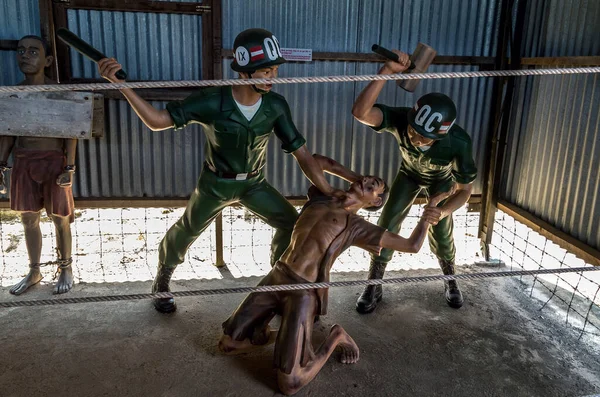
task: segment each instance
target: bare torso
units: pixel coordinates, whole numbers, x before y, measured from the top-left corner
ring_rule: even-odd
[[[22,136],[17,138],[16,144],[16,148],[19,148],[33,150],[54,150],[62,152],[64,151],[64,139],[60,138],[29,137],[24,137]]]
[[[314,204],[304,210],[296,222],[289,247],[279,259],[298,275],[311,282],[316,281],[319,270],[319,266],[331,244],[344,230],[347,225],[348,213],[337,201],[332,201],[325,204]]]

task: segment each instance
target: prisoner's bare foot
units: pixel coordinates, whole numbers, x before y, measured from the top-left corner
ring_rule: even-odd
[[[19,295],[26,291],[30,287],[40,282],[43,277],[40,272],[39,268],[32,268],[26,277],[18,283],[9,289],[10,294]]]
[[[61,294],[70,291],[73,285],[73,278],[72,267],[68,266],[60,269],[60,273],[59,278],[53,290],[53,294]]]
[[[331,335],[339,334],[340,341],[338,345],[341,350],[341,354],[339,359],[341,363],[348,364],[353,364],[357,362],[359,358],[359,349],[356,343],[344,329],[340,325],[336,324],[331,329]]]

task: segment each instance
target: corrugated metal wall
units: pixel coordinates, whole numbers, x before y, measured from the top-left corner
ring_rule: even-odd
[[[198,124],[179,131],[153,132],[144,126],[127,102],[119,100],[107,100],[106,110],[105,138],[82,141],[79,145],[77,181],[74,186],[74,194],[79,197],[186,197],[193,189],[203,161],[204,136]],[[202,28],[200,16],[189,15],[98,11],[68,10],[68,28],[107,55],[117,58],[127,72],[129,80],[195,80],[201,78]],[[97,78],[98,74],[95,64],[71,49],[72,71],[74,77]],[[156,102],[155,106],[164,108],[165,103]]]
[[[468,3],[459,1],[442,2],[430,1],[417,2],[404,0],[388,1],[354,0],[330,2],[312,1],[273,2],[266,0],[255,2],[250,9],[243,0],[225,0],[223,4],[223,47],[231,48],[236,34],[245,29],[259,26],[272,31],[286,48],[310,48],[314,51],[369,52],[372,44],[377,43],[389,48],[399,48],[410,53],[420,41],[432,46],[442,55],[493,56],[496,46],[499,14],[498,1],[492,0]],[[354,100],[365,84],[343,83],[279,85],[274,90],[285,96],[289,103],[298,128],[306,136],[310,150],[329,155],[363,173],[380,175],[391,182],[399,167],[399,153],[394,137],[384,134],[376,134],[353,119],[351,110]],[[479,169],[483,170],[484,152],[490,109],[491,79],[447,80],[423,81],[415,93],[411,94],[397,88],[394,83],[389,82],[378,100],[393,106],[412,106],[417,97],[427,92],[436,91],[447,93],[456,101],[459,112],[458,123],[468,131],[473,139],[475,156]],[[273,139],[269,148],[267,176],[274,186],[287,195],[304,195],[308,184],[292,157],[281,152],[277,140]],[[376,73],[379,65],[371,63],[339,62],[314,62],[310,64],[297,63],[284,65],[280,70],[280,77]],[[474,66],[432,66],[431,71],[455,71],[478,70]],[[235,77],[229,66],[231,60],[223,60],[224,77]],[[481,173],[475,184],[475,193],[481,193]]]
[[[592,0],[546,0],[544,1],[528,1],[526,8],[526,19],[524,39],[521,48],[523,57],[581,56],[600,55],[600,1]]]
[[[223,0],[223,46],[230,49],[236,34],[249,27],[263,27],[275,32],[284,47],[310,48],[314,51],[367,52],[374,43],[411,52],[419,41],[430,44],[442,55],[491,56],[495,51],[499,16],[498,0],[490,0],[468,3],[462,1],[354,0],[327,2],[316,0],[298,0],[283,2],[263,0],[253,2],[251,7],[243,0]],[[79,197],[185,197],[192,190],[202,162],[203,138],[200,128],[196,126],[177,132],[170,131],[153,133],[144,127],[125,102],[110,100],[107,105],[106,137],[80,143],[75,193]],[[122,62],[131,79],[195,79],[201,77],[201,17],[192,16],[70,10],[68,14],[69,28],[110,56],[114,56]],[[306,136],[311,150],[329,155],[363,172],[381,175],[391,182],[399,166],[397,147],[393,137],[373,133],[354,120],[350,112],[354,100],[364,85],[351,83],[281,85],[275,89],[287,98],[299,129]],[[444,91],[457,102],[459,113],[458,121],[472,136],[478,165],[482,171],[490,108],[491,80],[487,79],[423,81],[416,94],[408,94],[389,82],[380,99],[383,103],[399,106],[411,106],[418,96],[428,91]],[[308,184],[293,158],[283,153],[275,136],[271,142],[266,172],[270,182],[285,195],[304,195]],[[318,61],[284,65],[280,76],[307,76],[374,73],[379,65],[364,63]],[[93,63],[72,52],[72,72],[75,77],[98,77]],[[466,66],[434,66],[431,71],[475,70]],[[223,60],[224,77],[235,77],[229,68],[230,60]],[[476,182],[475,193],[481,192],[481,175]]]
[[[502,179],[501,197],[525,209],[569,234],[595,248],[600,248],[600,229],[596,226],[600,215],[600,115],[600,80],[597,74],[522,78],[518,80],[511,116],[507,150]],[[522,48],[524,56],[569,56],[600,55],[600,2],[578,1],[565,2],[549,1],[543,6],[529,6],[527,20],[532,21]]]
[[[0,39],[5,40],[17,40],[26,35],[40,35],[40,22],[39,15],[38,0],[2,0],[0,3]],[[17,67],[14,51],[0,51],[0,85],[14,85],[23,80],[23,76]]]

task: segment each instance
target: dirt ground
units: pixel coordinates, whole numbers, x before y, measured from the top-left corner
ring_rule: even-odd
[[[359,315],[353,307],[361,288],[333,288],[330,293],[329,315],[322,317],[314,334],[315,344],[322,341],[333,323],[339,323],[349,332],[361,349],[360,361],[354,365],[343,365],[333,356],[312,383],[296,395],[305,396],[584,396],[600,393],[600,344],[578,339],[579,333],[551,314],[548,308],[540,311],[540,302],[527,296],[525,285],[517,280],[504,278],[462,282],[466,303],[459,311],[448,308],[443,299],[441,282],[384,287],[384,300],[373,315]],[[272,367],[273,346],[260,349],[253,353],[233,357],[221,355],[216,346],[220,333],[220,326],[245,295],[232,294],[206,297],[178,298],[178,312],[164,316],[153,309],[149,301],[137,301],[0,309],[0,346],[0,396],[277,396],[276,375]],[[150,282],[78,284],[68,297],[149,292]],[[172,284],[175,290],[256,285],[258,277],[237,279],[176,281]],[[47,299],[51,293],[51,283],[34,288],[19,298],[12,297],[6,288],[0,289],[0,302],[21,299]],[[333,273],[333,280],[364,279],[366,273]],[[438,273],[432,270],[388,273],[387,277]],[[464,271],[482,271],[475,267]]]

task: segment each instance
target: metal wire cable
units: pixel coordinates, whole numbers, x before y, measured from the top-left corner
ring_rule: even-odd
[[[347,82],[382,80],[400,80],[460,78],[495,77],[524,76],[577,74],[600,73],[600,67],[583,67],[577,68],[530,69],[516,70],[482,71],[451,72],[403,74],[379,75],[358,75],[354,76],[344,75],[332,76],[298,77],[263,79],[238,79],[204,80],[160,81],[129,82],[119,83],[99,83],[77,84],[5,86],[0,86],[0,93],[67,91],[89,91],[132,88],[170,88],[193,87],[221,86],[267,84],[316,83]]]
[[[296,290],[324,288],[392,284],[403,284],[425,282],[440,280],[478,280],[490,278],[534,275],[541,274],[553,274],[575,272],[600,271],[600,267],[586,267],[507,271],[472,273],[449,275],[440,275],[418,276],[378,279],[307,283],[276,285],[266,285],[254,287],[245,287],[210,289],[182,291],[138,294],[114,295],[36,300],[25,300],[10,302],[0,302],[0,308],[70,304],[83,303],[104,302],[179,297],[218,295],[240,293],[267,292],[290,291]]]

